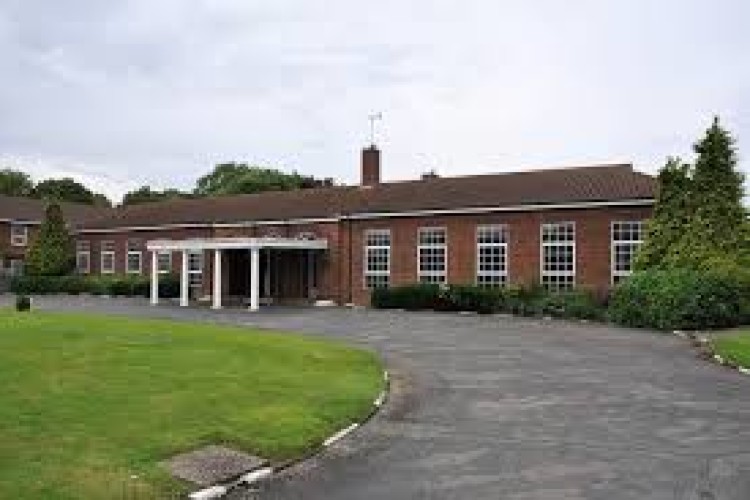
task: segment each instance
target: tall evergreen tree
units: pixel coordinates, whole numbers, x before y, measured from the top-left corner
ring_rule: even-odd
[[[45,218],[41,226],[37,237],[30,247],[25,266],[27,274],[42,276],[62,276],[72,272],[75,266],[75,259],[74,242],[66,226],[62,211],[59,205],[52,202],[46,209]]]
[[[702,139],[693,147],[697,156],[693,172],[690,193],[690,202],[693,207],[689,221],[683,230],[681,238],[669,258],[671,266],[693,267],[698,269],[713,267],[719,262],[735,262],[739,259],[743,260],[748,257],[748,223],[745,209],[743,205],[743,176],[738,169],[734,140],[726,130],[722,128],[717,117]]]
[[[672,249],[677,245],[692,214],[691,193],[691,167],[678,158],[669,158],[658,174],[659,189],[653,215],[648,225],[646,238],[637,255],[635,265],[636,269],[643,269],[663,266]]]
[[[693,168],[671,159],[659,174],[660,190],[645,242],[637,258],[636,267],[642,269],[659,267],[666,268],[689,268],[703,270],[722,268],[726,270],[740,270],[745,266],[750,266],[750,226],[743,203],[743,175],[738,171],[734,140],[716,118],[703,137],[694,147],[697,157]]]

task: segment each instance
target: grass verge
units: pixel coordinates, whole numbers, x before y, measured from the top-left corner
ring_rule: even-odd
[[[712,341],[713,351],[721,357],[734,363],[742,367],[750,368],[750,329],[744,329],[735,334],[728,334],[719,336]]]
[[[369,412],[372,402],[383,386],[381,365],[374,354],[335,342],[296,335],[205,324],[44,312],[20,313],[4,310],[0,316],[0,498],[66,499],[167,498],[183,494],[187,487],[172,480],[159,463],[175,454],[211,443],[223,443],[275,460],[294,458],[320,444],[327,436]]]

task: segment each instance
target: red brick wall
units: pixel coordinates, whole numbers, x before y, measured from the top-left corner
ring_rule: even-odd
[[[39,225],[27,225],[28,229],[28,241],[25,247],[11,246],[11,222],[0,222],[0,267],[7,267],[10,259],[19,259],[24,260],[30,246],[38,234]]]
[[[391,283],[397,285],[412,283],[417,281],[417,232],[420,227],[446,227],[448,240],[448,283],[473,283],[475,279],[476,251],[475,234],[477,225],[506,224],[509,232],[508,259],[509,282],[516,284],[529,284],[540,280],[540,227],[542,223],[572,221],[576,223],[576,285],[605,291],[610,285],[610,222],[620,220],[642,220],[650,217],[651,207],[576,209],[472,215],[457,215],[433,217],[410,217],[299,225],[256,226],[252,227],[151,231],[79,235],[78,239],[92,241],[92,273],[99,273],[101,240],[114,240],[117,246],[116,273],[125,273],[126,243],[128,238],[143,238],[144,244],[150,239],[175,239],[215,237],[260,237],[274,235],[294,238],[302,232],[310,232],[329,241],[329,248],[322,260],[319,278],[319,297],[331,299],[341,304],[352,302],[364,305],[369,304],[369,293],[364,287],[363,269],[364,247],[363,235],[367,229],[390,229],[392,238]],[[210,295],[213,264],[213,252],[205,252],[204,291]],[[172,261],[174,273],[180,270],[180,253],[175,251]],[[145,253],[142,273],[147,274],[150,269],[150,256]],[[231,272],[225,264],[224,273]]]
[[[508,277],[511,284],[529,284],[540,281],[540,228],[542,223],[572,221],[576,223],[576,285],[600,291],[608,289],[610,282],[610,222],[622,220],[642,220],[650,217],[651,209],[647,207],[616,208],[561,210],[473,215],[458,215],[434,217],[415,217],[357,221],[352,224],[351,300],[358,304],[368,304],[369,292],[364,289],[363,274],[364,247],[363,234],[369,229],[391,229],[391,284],[398,285],[417,282],[417,234],[420,227],[446,227],[448,240],[447,279],[449,283],[475,283],[476,250],[475,233],[477,225],[504,224],[508,226]],[[348,293],[348,282],[343,287]]]

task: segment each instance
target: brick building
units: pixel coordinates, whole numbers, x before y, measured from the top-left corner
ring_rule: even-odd
[[[44,218],[44,214],[47,203],[41,200],[4,196],[0,195],[0,277],[17,275],[22,273],[28,249],[36,236],[39,226]],[[81,204],[63,203],[61,207],[66,219],[72,227],[83,225],[88,219],[97,219],[108,213],[108,210]]]
[[[201,199],[177,200],[123,207],[77,226],[78,272],[96,274],[140,274],[154,277],[153,286],[161,274],[180,274],[183,306],[191,300],[210,300],[215,308],[227,303],[248,303],[252,310],[265,303],[300,302],[328,300],[338,303],[368,304],[371,288],[419,282],[442,283],[476,283],[487,286],[540,283],[554,290],[580,286],[601,292],[630,272],[631,257],[642,239],[642,222],[650,216],[657,186],[653,177],[634,171],[631,165],[607,165],[445,178],[430,175],[414,181],[380,182],[380,152],[373,146],[362,151],[361,185]]]

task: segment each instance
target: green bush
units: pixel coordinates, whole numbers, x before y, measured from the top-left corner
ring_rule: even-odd
[[[502,291],[499,289],[485,288],[476,286],[454,285],[441,290],[438,298],[437,309],[449,311],[473,311],[482,314],[488,314],[500,312],[502,303]]]
[[[87,293],[95,295],[124,296],[141,296],[146,297],[150,295],[150,282],[149,278],[134,275],[124,276],[83,276],[79,275],[59,276],[27,276],[15,277],[11,282],[11,290],[18,294],[74,294]],[[167,275],[159,277],[159,297],[170,298],[178,297],[180,292],[179,277],[171,275]]]
[[[441,291],[439,285],[431,285],[418,284],[389,288],[380,288],[373,290],[371,297],[371,302],[373,307],[385,309],[396,309],[417,310],[434,309],[438,306]]]
[[[31,300],[28,296],[24,295],[20,295],[16,297],[16,310],[20,312],[25,312],[31,310]]]
[[[469,311],[485,314],[503,312],[527,316],[539,316],[548,315],[561,318],[600,319],[604,318],[604,308],[591,294],[581,291],[574,291],[557,294],[551,294],[540,286],[522,287],[490,288],[468,285],[453,285],[441,287],[436,285],[410,285],[373,290],[371,297],[371,305],[376,308],[394,308],[410,310]]]
[[[703,272],[686,269],[646,270],[635,274],[616,288],[611,299],[608,313],[611,320],[626,326],[653,328],[663,330],[689,330],[719,328],[735,326],[741,321],[742,307],[743,300],[747,305],[747,297],[743,295],[743,285],[741,279],[722,272]]]
[[[570,291],[557,294],[548,294],[538,299],[538,309],[542,314],[558,318],[571,318],[593,320],[602,320],[605,316],[605,310],[602,304],[598,302],[592,294],[584,291]]]
[[[544,314],[542,302],[550,293],[540,285],[536,284],[528,287],[514,286],[507,287],[503,291],[503,301],[501,309],[504,312],[516,315],[525,316],[540,316]]]

